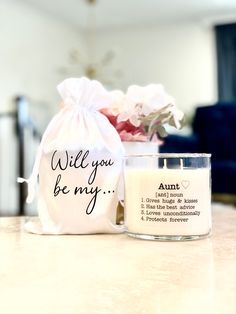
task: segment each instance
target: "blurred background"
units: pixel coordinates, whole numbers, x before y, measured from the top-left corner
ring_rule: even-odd
[[[222,102],[235,102],[236,95],[236,0],[230,0],[118,0],[0,0],[0,185],[0,215],[31,214],[35,212],[35,204],[23,206],[24,192],[16,182],[16,176],[28,176],[32,167],[35,153],[40,137],[53,114],[58,111],[60,100],[55,87],[65,78],[71,76],[78,77],[84,75],[101,81],[109,89],[116,88],[125,91],[130,84],[145,85],[151,83],[162,83],[166,89],[176,100],[178,106],[186,115],[186,127],[181,131],[184,136],[190,136],[192,132],[192,122],[198,107],[212,105]],[[230,135],[235,135],[234,130]]]

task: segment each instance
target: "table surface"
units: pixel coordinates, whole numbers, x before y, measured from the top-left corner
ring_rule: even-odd
[[[213,233],[211,238],[188,242],[156,242],[133,239],[128,237],[124,234],[116,235],[51,236],[45,236],[35,235],[24,232],[24,218],[0,218],[0,314],[47,314],[96,313],[109,314],[164,313],[183,314],[236,313],[236,209],[213,206]]]

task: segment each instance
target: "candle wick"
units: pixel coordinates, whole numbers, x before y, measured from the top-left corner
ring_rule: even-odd
[[[167,169],[167,161],[168,160],[164,159],[164,164],[163,169]]]

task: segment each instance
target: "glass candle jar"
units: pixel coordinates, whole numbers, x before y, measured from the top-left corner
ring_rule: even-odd
[[[203,238],[209,236],[211,232],[211,189],[210,154],[142,154],[126,156],[125,176],[125,227],[128,235],[138,238],[150,240],[161,240],[166,241],[171,240],[175,241],[180,240],[191,240]]]

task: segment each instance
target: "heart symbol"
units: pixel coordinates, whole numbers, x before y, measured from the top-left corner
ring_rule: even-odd
[[[185,188],[183,189],[187,189],[189,187],[190,183],[191,182],[187,180],[183,180],[181,183],[181,185]]]

